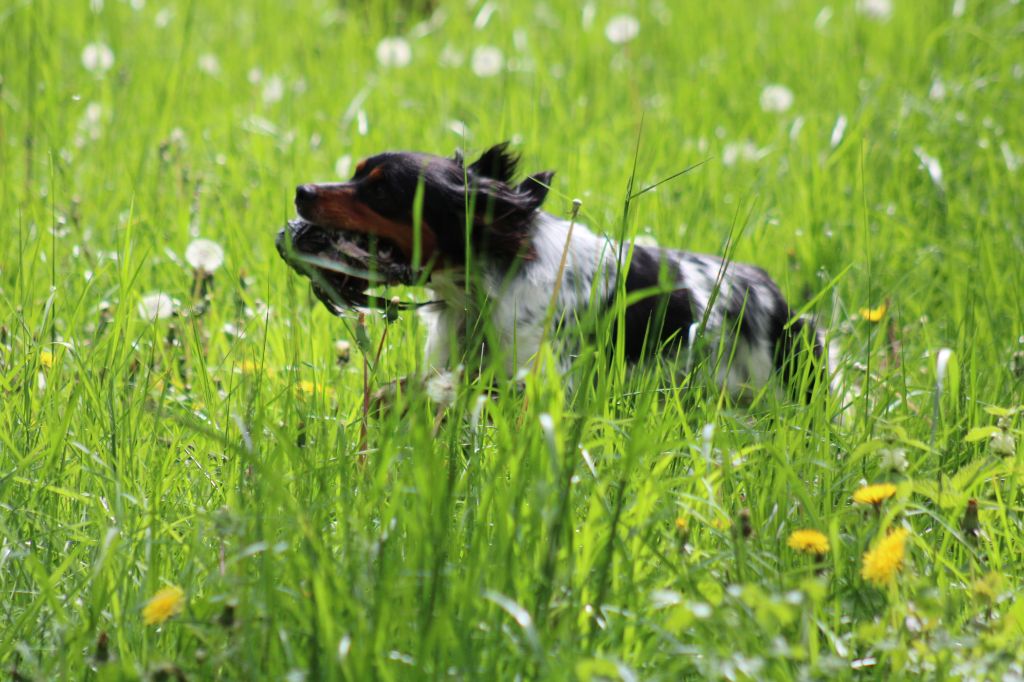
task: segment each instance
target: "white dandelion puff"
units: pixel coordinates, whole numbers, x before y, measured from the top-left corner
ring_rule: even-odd
[[[155,27],[162,29],[168,26],[173,18],[173,12],[168,8],[164,8],[157,13],[154,19]]]
[[[173,316],[179,305],[179,302],[168,294],[161,292],[156,292],[145,295],[141,298],[138,305],[138,311],[141,318],[147,321],[152,321],[160,319],[166,319]]]
[[[892,0],[857,0],[856,7],[856,11],[867,18],[882,22],[886,21],[891,17],[893,10],[893,5]]]
[[[82,63],[86,70],[95,73],[102,73],[108,71],[114,64],[114,54],[110,47],[103,43],[97,42],[86,44],[83,50],[81,57]]]
[[[198,66],[201,72],[215,77],[221,74],[221,68],[219,60],[216,55],[209,53],[204,53],[198,57]]]
[[[409,43],[405,38],[394,36],[396,37],[385,37],[378,43],[375,53],[378,63],[386,67],[392,67],[399,68],[407,66],[411,62],[412,56],[412,51]]]
[[[282,78],[274,74],[266,80],[262,92],[262,99],[265,104],[272,104],[278,102],[283,98],[285,88]]]
[[[196,270],[207,273],[213,273],[224,263],[224,249],[217,243],[209,239],[199,238],[191,242],[185,250],[185,260]]]
[[[760,106],[764,112],[782,113],[788,110],[792,107],[794,100],[794,95],[792,91],[784,85],[778,84],[771,84],[764,87],[760,96]]]
[[[473,51],[471,59],[471,67],[474,74],[479,77],[492,77],[498,74],[502,71],[504,64],[504,58],[500,49],[493,46],[479,46]]]
[[[623,14],[615,16],[606,24],[605,31],[606,38],[613,44],[624,44],[636,38],[640,29],[640,24],[637,18],[630,15]]]

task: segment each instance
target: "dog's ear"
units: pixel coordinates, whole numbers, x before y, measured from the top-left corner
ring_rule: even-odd
[[[535,209],[540,207],[543,203],[550,189],[551,182],[554,175],[554,171],[545,171],[532,174],[516,187],[516,192],[528,198],[530,203],[532,203]]]
[[[452,159],[460,168],[464,167],[464,156],[462,150],[457,148],[454,152]]]
[[[508,150],[509,142],[505,141],[494,146],[487,150],[474,163],[466,168],[469,173],[507,183],[511,180],[515,173],[518,162],[518,155]]]

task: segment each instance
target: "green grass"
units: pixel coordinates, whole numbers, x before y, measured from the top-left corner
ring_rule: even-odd
[[[0,276],[0,663],[13,679],[114,679],[181,674],[190,679],[594,679],[996,678],[1024,667],[1022,455],[1001,456],[990,440],[1021,438],[1022,370],[1024,260],[1024,7],[1008,0],[969,3],[954,17],[951,2],[898,2],[889,21],[875,21],[839,0],[824,23],[821,2],[601,2],[500,2],[484,27],[480,2],[446,1],[427,25],[428,2],[162,2],[9,0],[0,6],[0,211],[5,223]],[[352,322],[330,318],[275,253],[272,236],[290,215],[294,184],[334,177],[336,166],[386,148],[476,152],[501,139],[516,139],[527,171],[558,170],[547,209],[562,216],[580,196],[583,220],[597,230],[653,235],[663,244],[721,253],[732,234],[734,257],[769,269],[793,302],[828,320],[860,393],[843,421],[828,419],[837,402],[820,394],[806,407],[768,399],[748,409],[733,407],[700,383],[683,387],[583,352],[576,390],[567,392],[545,356],[522,392],[502,383],[494,400],[465,378],[445,418],[418,395],[361,431],[364,364]],[[380,360],[367,372],[372,389],[421,367],[422,329],[413,315],[389,326]],[[911,529],[903,571],[881,590],[860,577],[862,553],[896,526]],[[220,242],[227,255],[203,299],[181,254],[197,235]],[[141,609],[159,588],[174,584],[188,595],[184,612],[160,626],[143,624]],[[826,533],[832,550],[820,564],[787,548],[785,539],[798,527]],[[157,290],[179,299],[184,314],[150,324],[136,311],[141,296]],[[388,34],[408,37],[413,61],[405,69],[378,66],[375,46]],[[899,491],[876,512],[850,502],[863,482],[894,481]],[[709,162],[622,208],[636,149],[636,186],[644,186],[707,158]],[[499,47],[507,68],[494,78],[473,75],[470,54],[481,44]],[[603,27],[621,11],[639,18],[639,36],[623,46],[609,43]],[[763,112],[758,97],[773,82],[792,89],[794,105],[784,113]],[[105,73],[84,69],[83,51],[90,42],[109,46],[115,61]],[[936,354],[944,347],[956,354],[936,398]],[[961,529],[970,498],[978,501],[980,534]],[[387,324],[371,315],[366,328],[374,353]],[[889,312],[875,325],[857,314],[886,300]],[[337,339],[353,342],[348,364],[336,360]],[[906,471],[886,469],[894,450],[906,453]],[[941,183],[922,166],[922,155],[938,160]],[[463,56],[461,66],[440,66],[441,54]]]

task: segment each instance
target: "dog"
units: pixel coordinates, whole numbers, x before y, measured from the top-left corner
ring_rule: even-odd
[[[314,292],[334,315],[356,306],[389,308],[395,304],[366,292],[376,285],[425,285],[434,297],[419,310],[427,326],[426,363],[428,371],[484,363],[495,355],[510,377],[531,364],[544,341],[550,339],[561,371],[569,368],[585,334],[602,333],[630,364],[662,363],[678,373],[695,370],[694,351],[702,348],[699,363],[719,387],[738,399],[755,395],[778,373],[786,384],[810,390],[832,369],[823,333],[808,317],[796,317],[774,280],[761,268],[708,255],[635,243],[620,243],[570,219],[563,219],[542,210],[554,172],[537,172],[515,182],[519,157],[501,142],[467,165],[460,152],[451,157],[409,152],[385,152],[360,161],[352,178],[345,182],[298,185],[294,198],[298,217],[277,234],[279,255],[300,274],[310,278]]]

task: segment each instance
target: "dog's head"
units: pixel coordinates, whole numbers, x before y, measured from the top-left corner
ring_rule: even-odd
[[[277,241],[281,256],[299,272],[310,277],[315,292],[334,313],[343,305],[371,306],[381,302],[365,294],[365,289],[376,284],[411,284],[428,281],[433,270],[462,267],[469,253],[502,262],[532,257],[531,241],[534,218],[547,194],[553,172],[535,173],[516,185],[513,181],[518,160],[505,142],[486,151],[478,160],[466,166],[460,153],[452,157],[406,152],[386,152],[360,161],[352,178],[344,183],[303,184],[296,188],[295,204],[299,218],[279,233]]]

